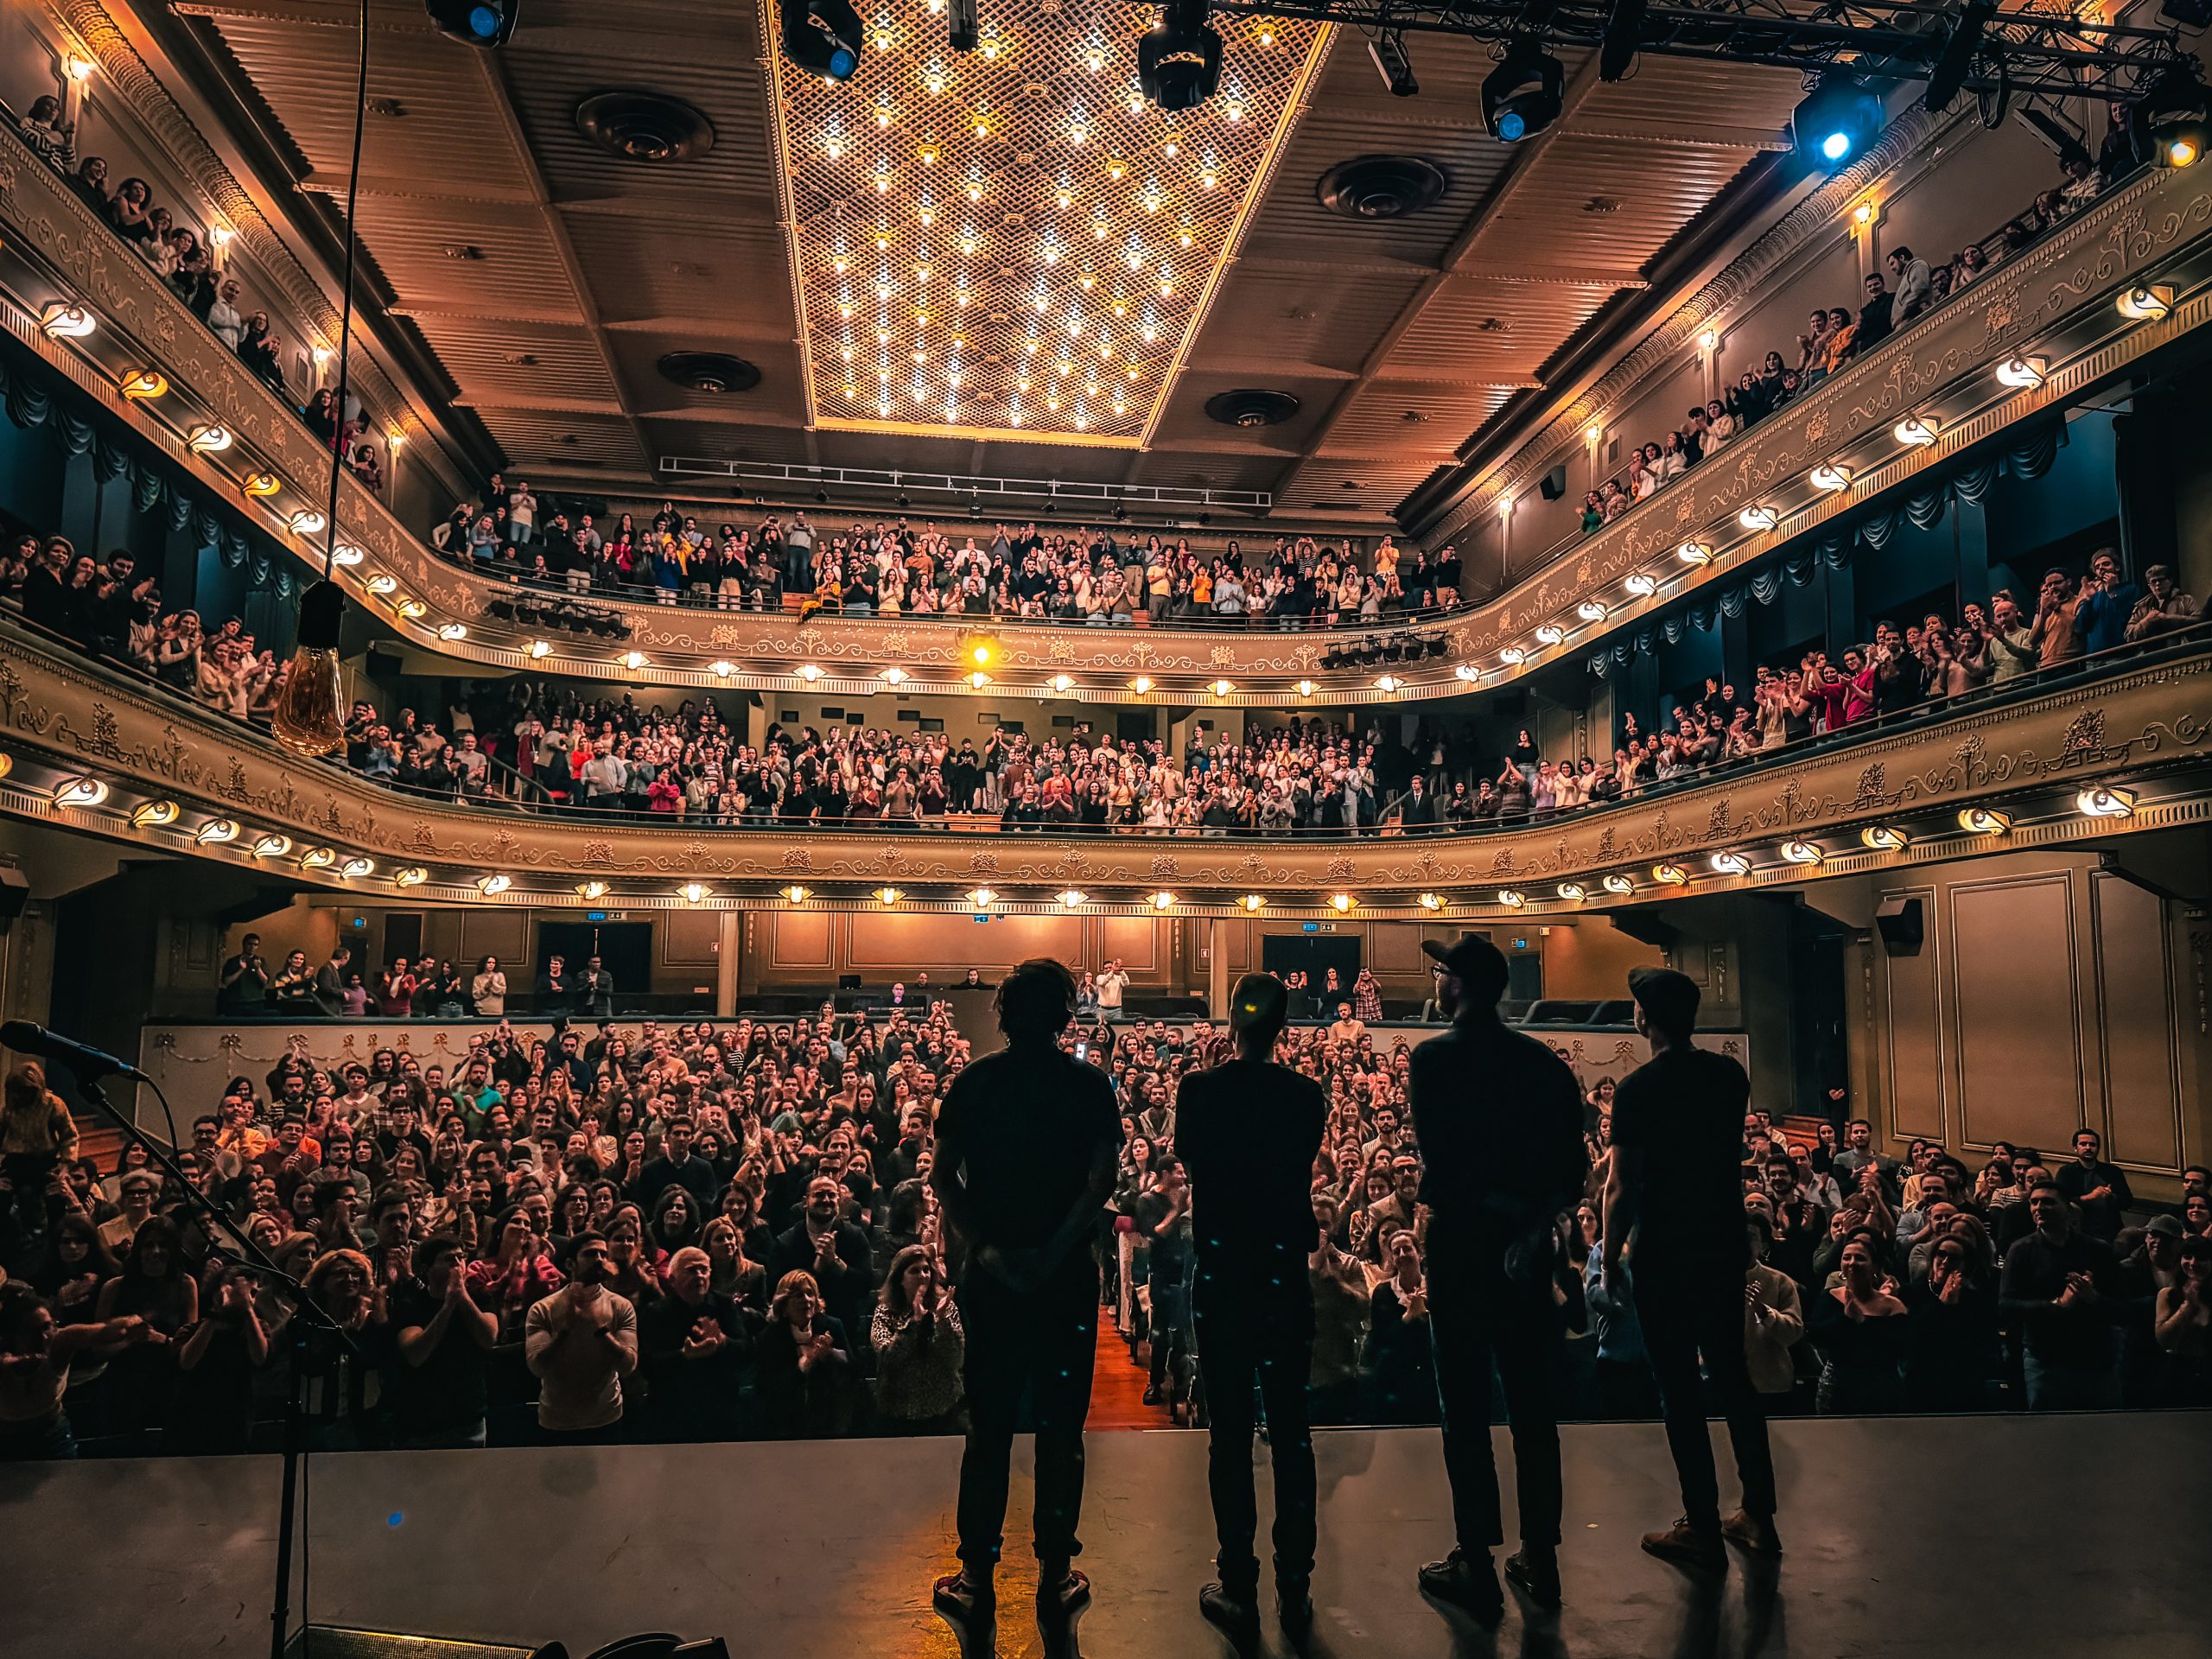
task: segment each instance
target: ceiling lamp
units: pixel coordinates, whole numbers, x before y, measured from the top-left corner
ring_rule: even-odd
[[[1598,623],[1603,622],[1608,615],[1607,607],[1600,601],[1593,599],[1583,601],[1577,607],[1577,616],[1585,622]]]
[[[835,83],[849,80],[857,67],[864,39],[862,22],[849,0],[779,0],[780,41],[784,55],[797,67]]]
[[[1225,678],[1217,678],[1211,683],[1210,689],[1217,698],[1224,698],[1232,693],[1236,689],[1232,682]]]
[[[1559,884],[1557,890],[1558,895],[1560,899],[1572,902],[1582,902],[1587,898],[1587,891],[1581,884],[1570,881]]]
[[[2123,317],[2135,321],[2153,321],[2161,320],[2169,315],[2173,305],[2174,289],[2165,285],[2138,286],[2130,289],[2117,301],[2117,308]]]
[[[1875,824],[1861,831],[1861,842],[1870,849],[1881,852],[1894,852],[1901,850],[1908,844],[1909,838],[1902,832],[1890,826]]]
[[[1815,865],[1822,861],[1825,855],[1823,851],[1817,844],[1808,841],[1799,839],[1784,842],[1780,849],[1783,857],[1790,863],[1802,866]]]
[[[1525,662],[1526,653],[1522,648],[1516,645],[1510,645],[1501,650],[1499,654],[1501,664],[1509,668],[1517,666]]]
[[[575,890],[579,898],[587,902],[595,901],[605,897],[609,890],[609,886],[606,881],[594,879],[578,883]]]
[[[1921,416],[1915,416],[1904,418],[1893,429],[1893,435],[1899,442],[1910,446],[1923,447],[1934,444],[1937,441],[1938,432],[1936,423]]]
[[[2033,389],[2043,385],[2048,372],[2048,359],[2038,356],[2024,356],[2012,358],[1997,369],[1996,377],[2002,385],[2017,389]]]
[[[1249,893],[1242,896],[1238,901],[1240,906],[1249,913],[1256,913],[1263,907],[1266,902],[1264,896],[1257,893]]]
[[[339,873],[342,878],[351,879],[361,877],[372,874],[375,867],[372,860],[362,855],[356,855],[345,860],[340,867]]]
[[[106,784],[88,776],[80,775],[66,779],[54,789],[52,798],[54,805],[63,807],[97,807],[107,798],[110,789]]]
[[[292,513],[287,522],[293,533],[304,537],[311,536],[323,529],[327,521],[323,514],[311,508],[302,508]]]
[[[1376,689],[1386,694],[1394,694],[1404,687],[1408,683],[1399,677],[1386,674],[1377,677],[1375,683]]]
[[[1853,475],[1849,467],[1836,463],[1823,463],[1810,469],[1809,479],[1815,487],[1828,492],[1840,492],[1849,487]]]
[[[1653,878],[1662,885],[1679,887],[1686,885],[1688,880],[1688,871],[1680,865],[1671,862],[1663,862],[1654,867]]]
[[[1080,890],[1071,887],[1062,890],[1057,896],[1058,901],[1065,908],[1073,909],[1085,902],[1086,895]]]
[[[531,641],[527,648],[527,655],[533,661],[541,660],[551,653],[553,647],[550,642],[542,639],[537,639]]]
[[[2075,798],[2076,809],[2086,817],[2101,819],[2120,819],[2133,817],[2137,798],[2133,791],[2120,786],[2097,785],[2084,789]]]
[[[1194,108],[1213,96],[1219,86],[1223,57],[1222,37],[1207,24],[1208,0],[1165,0],[1154,28],[1139,38],[1137,44],[1138,84],[1145,97],[1163,111],[1176,111]]]
[[[1705,566],[1711,563],[1713,550],[1709,544],[1690,540],[1680,545],[1676,550],[1676,556],[1681,563],[1694,566]]]
[[[1149,677],[1140,675],[1128,681],[1129,689],[1136,694],[1141,696],[1147,694],[1153,690],[1154,683]]]
[[[1164,912],[1172,908],[1177,900],[1175,895],[1170,891],[1161,890],[1151,893],[1149,902],[1155,910]]]
[[[397,887],[407,888],[423,883],[428,878],[429,872],[422,867],[405,867],[396,872],[392,879]]]
[[[1607,893],[1618,896],[1625,896],[1632,893],[1634,887],[1633,880],[1629,877],[1622,874],[1611,874],[1604,878],[1601,885]]]
[[[1560,644],[1564,638],[1564,631],[1555,624],[1546,624],[1535,628],[1535,637],[1540,645],[1548,647]]]
[[[98,327],[97,319],[85,308],[69,302],[54,301],[45,304],[41,314],[41,327],[50,337],[60,339],[80,339],[92,335]]]
[[[126,399],[156,399],[165,395],[169,388],[167,378],[157,371],[149,368],[125,376],[119,388]]]
[[[181,815],[181,809],[173,800],[159,799],[143,804],[131,813],[131,821],[134,826],[141,828],[162,827],[175,822]]]
[[[289,851],[293,844],[289,837],[271,831],[258,837],[251,849],[251,856],[261,858],[279,856]]]
[[[224,844],[234,840],[239,833],[239,827],[234,821],[226,818],[218,818],[207,823],[194,836],[195,844],[205,846]]]
[[[512,876],[502,873],[486,875],[479,879],[475,885],[485,897],[495,897],[509,890],[512,886]]]
[[[874,896],[883,905],[887,906],[896,905],[903,896],[902,891],[894,886],[887,886],[875,890]]]
[[[679,893],[688,903],[695,905],[699,904],[712,894],[713,889],[706,884],[694,880],[682,885],[678,890]]]
[[[802,885],[793,884],[781,890],[782,896],[791,904],[796,906],[803,903],[810,894],[810,890]]]
[[[1332,909],[1340,914],[1348,913],[1354,906],[1356,902],[1352,895],[1345,893],[1338,893],[1331,896],[1329,902]]]
[[[188,448],[197,454],[218,453],[230,448],[233,441],[232,435],[227,429],[219,424],[201,424],[192,429],[188,439]]]
[[[824,677],[824,671],[817,664],[811,663],[803,664],[796,671],[798,677],[809,684],[813,684]]]
[[[1779,513],[1770,506],[1755,504],[1744,509],[1739,515],[1739,522],[1744,528],[1758,532],[1770,531],[1776,528],[1779,521]]]
[[[1625,578],[1624,588],[1630,595],[1639,598],[1649,598],[1657,592],[1658,583],[1656,577],[1646,572],[1637,572]]]
[[[1423,892],[1418,895],[1417,901],[1422,909],[1432,912],[1441,911],[1447,902],[1444,896],[1433,892]]]
[[[455,621],[442,625],[437,632],[437,637],[443,642],[456,643],[465,639],[467,635],[467,629],[465,624]]]
[[[967,897],[971,905],[977,909],[988,908],[998,897],[994,890],[986,886],[972,889],[968,893]]]
[[[1711,867],[1716,873],[1735,876],[1743,876],[1750,874],[1751,868],[1748,860],[1738,852],[1725,851],[1713,855],[1710,861]]]
[[[1497,896],[1497,903],[1511,910],[1524,907],[1526,901],[1525,895],[1516,889],[1500,889]]]
[[[1974,834],[1993,836],[2007,833],[2012,825],[2010,816],[2001,811],[1980,807],[1969,807],[1960,811],[1957,820],[1961,829]]]

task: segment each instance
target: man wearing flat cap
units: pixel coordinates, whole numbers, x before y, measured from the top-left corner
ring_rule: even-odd
[[[1420,1572],[1423,1590],[1489,1621],[1503,1615],[1503,1596],[1489,1554],[1503,1539],[1490,1423],[1493,1368],[1503,1385],[1515,1458],[1522,1547],[1505,1564],[1505,1575],[1541,1607],[1560,1605],[1557,1558],[1562,1500],[1556,1408],[1565,1333],[1552,1290],[1559,1261],[1558,1217],[1581,1195],[1588,1171],[1580,1087],[1572,1071],[1544,1045],[1502,1024],[1497,1007],[1508,980],[1505,957],[1484,938],[1466,934],[1455,942],[1424,941],[1450,1029],[1412,1050],[1408,1091],[1424,1171],[1419,1198],[1429,1210],[1427,1288],[1447,1477],[1452,1491],[1457,1548]]]
[[[1618,1084],[1611,1118],[1614,1155],[1603,1200],[1603,1271],[1610,1288],[1621,1286],[1621,1253],[1633,1230],[1634,1298],[1660,1394],[1667,1434],[1686,1510],[1671,1528],[1643,1535],[1643,1548],[1662,1559],[1713,1572],[1726,1568],[1725,1538],[1761,1555],[1779,1555],[1774,1471],[1762,1402],[1750,1382],[1743,1331],[1748,1249],[1743,1221],[1741,1139],[1750,1091],[1745,1071],[1733,1058],[1696,1048],[1692,1039],[1700,993],[1694,982],[1678,971],[1646,966],[1629,974],[1637,1029],[1649,1042],[1651,1058]],[[1743,1491],[1743,1507],[1724,1522],[1719,1516],[1718,1479],[1707,1429],[1700,1356],[1711,1379],[1712,1404],[1726,1421]]]

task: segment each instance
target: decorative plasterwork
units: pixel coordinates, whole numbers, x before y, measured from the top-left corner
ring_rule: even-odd
[[[1466,664],[1495,685],[1551,660],[1529,636],[1548,621],[1566,630],[1561,651],[1578,652],[1680,598],[2032,414],[2081,396],[2147,353],[2212,320],[2212,289],[2186,294],[2163,322],[2123,325],[2109,305],[2113,292],[2212,236],[2212,168],[2152,173],[2106,197],[1910,329],[1785,408],[1535,578],[1449,622],[1304,632],[1267,629],[1096,628],[968,619],[842,619],[690,609],[592,597],[631,630],[620,643],[554,636],[545,670],[606,676],[632,649],[649,659],[632,677],[646,683],[788,687],[807,661],[848,682],[820,688],[850,695],[886,668],[950,667],[977,626],[995,633],[1004,652],[989,690],[994,698],[1050,696],[1049,680],[1064,672],[1094,702],[1144,702],[1128,684],[1140,676],[1160,683],[1151,699],[1190,702],[1215,677],[1232,682],[1234,702],[1281,702],[1303,679],[1327,702],[1391,701],[1465,692],[1454,670]],[[295,487],[321,478],[324,452],[295,416],[216,342],[149,270],[118,245],[67,185],[9,132],[0,137],[0,220],[16,247],[43,259],[104,322],[143,346],[178,389],[207,404],[242,441],[223,456],[180,459],[225,488],[264,461]],[[489,617],[486,604],[517,590],[438,557],[348,474],[341,480],[340,531],[365,557],[342,575],[358,600],[426,650],[442,651],[441,626],[464,625],[467,654],[481,662],[524,668],[533,629]],[[1443,655],[1388,668],[1404,685],[1378,690],[1379,668],[1320,670],[1321,655],[1353,639],[1440,633],[1448,641]],[[2037,391],[1995,391],[1990,366],[2030,347],[2054,352],[2050,379]],[[1950,421],[1935,446],[1904,447],[1890,435],[1897,420],[1939,401]],[[1849,490],[1827,494],[1805,481],[1809,467],[1848,453],[1859,473]],[[110,406],[178,454],[177,436],[149,410],[110,397]],[[1754,501],[1783,508],[1781,530],[1756,536],[1737,528],[1738,512]],[[1691,537],[1711,541],[1718,555],[1702,571],[1686,572],[1673,550]],[[1623,579],[1648,569],[1664,579],[1656,599],[1629,599]],[[1605,622],[1575,621],[1577,606],[1593,598],[1607,607]],[[1510,644],[1527,650],[1525,664],[1502,671],[1497,653]],[[39,335],[31,343],[59,361],[65,348]],[[391,591],[372,595],[365,584],[388,576]],[[419,617],[397,613],[403,600],[424,607]]]
[[[98,64],[105,91],[122,100],[181,173],[194,182],[227,226],[235,232],[258,273],[276,283],[294,324],[311,328],[334,346],[340,333],[340,316],[321,286],[292,251],[245,188],[144,61],[99,0],[51,0],[54,10]],[[393,382],[371,353],[360,353],[352,369],[364,406],[395,413],[410,409],[410,395]],[[433,450],[434,463],[456,486],[445,456]]]
[[[1160,14],[1135,0],[995,0],[975,52],[950,51],[938,13],[862,8],[868,39],[855,74],[843,84],[804,72],[767,41],[763,41],[809,393],[815,422],[830,427],[1135,446],[1148,435],[1327,48],[1332,30],[1315,22],[1218,14],[1211,21],[1224,46],[1220,91],[1198,107],[1170,115],[1143,98],[1136,79],[1137,43]],[[763,30],[773,31],[776,8],[762,7]]]
[[[1699,789],[1535,824],[1451,836],[1283,839],[763,830],[675,823],[664,829],[412,800],[331,766],[300,764],[251,728],[182,711],[137,685],[9,632],[0,633],[0,747],[18,762],[0,798],[9,809],[187,854],[205,819],[220,815],[376,861],[375,872],[349,885],[325,873],[286,873],[358,891],[389,891],[395,870],[417,865],[429,872],[416,897],[480,899],[471,884],[488,873],[514,877],[503,903],[569,902],[578,881],[604,880],[621,903],[679,905],[675,886],[696,879],[713,886],[712,904],[759,903],[796,882],[830,899],[862,902],[877,885],[896,885],[912,902],[962,908],[964,890],[985,882],[1014,903],[1047,903],[1055,890],[1077,886],[1100,906],[1141,906],[1147,892],[1172,885],[1181,909],[1229,913],[1239,894],[1258,892],[1278,911],[1313,910],[1344,891],[1363,909],[1419,913],[1420,892],[1448,895],[1455,914],[1498,913],[1497,888],[1522,891],[1531,911],[1574,909],[1556,896],[1558,884],[1628,874],[1636,888],[1623,902],[1678,895],[1652,880],[1655,863],[1682,863],[1700,890],[1807,879],[1775,856],[1783,839],[1821,842],[1830,873],[1991,848],[1955,828],[1960,807],[2000,802],[2022,816],[2021,843],[2196,821],[2207,798],[2175,790],[2212,762],[2212,646],[2095,683],[1714,781]],[[2092,825],[2067,811],[2031,829],[2027,819],[2089,784],[2125,779],[2151,785],[2133,821]],[[29,780],[33,765],[90,773],[118,792],[99,810],[55,809]],[[144,796],[175,799],[185,811],[169,830],[131,830],[125,803]],[[1915,841],[1901,855],[1858,852],[1857,830],[1877,822],[1908,829]],[[1744,851],[1760,869],[1749,878],[1713,877],[1704,861],[1720,850]],[[243,856],[251,833],[208,856]]]

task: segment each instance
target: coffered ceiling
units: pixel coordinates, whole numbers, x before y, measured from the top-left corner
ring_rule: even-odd
[[[1270,492],[1280,516],[1376,522],[1553,364],[1763,152],[1780,149],[1798,80],[1780,71],[1652,58],[1616,86],[1571,60],[1561,121],[1518,148],[1490,140],[1479,118],[1488,49],[1439,35],[1412,40],[1420,95],[1390,98],[1357,33],[1278,24],[1224,17],[1243,133],[1215,105],[1179,118],[1125,110],[1134,33],[1147,13],[1122,0],[1024,0],[982,20],[1002,55],[952,66],[941,99],[926,93],[944,25],[919,0],[860,10],[893,46],[838,93],[764,69],[756,0],[534,0],[506,49],[478,54],[438,35],[416,0],[376,0],[359,232],[378,290],[436,357],[509,462],[543,480],[645,487],[664,456]],[[180,0],[174,9],[307,191],[342,203],[350,138],[354,10],[343,0]],[[614,91],[659,95],[601,118],[668,160],[616,156],[585,132],[579,106]],[[1254,388],[1287,393],[1272,425],[1227,424],[1209,400]],[[674,353],[728,354],[758,372],[719,368],[671,378]],[[1111,309],[1135,244],[1146,286]],[[1048,300],[1037,360],[1025,348],[1039,288]],[[1065,341],[1072,374],[1022,372],[1027,359],[1057,365]],[[1339,170],[1372,157],[1411,158],[1419,167]]]

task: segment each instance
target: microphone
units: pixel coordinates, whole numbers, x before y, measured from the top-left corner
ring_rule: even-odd
[[[10,1020],[0,1025],[0,1046],[52,1060],[69,1069],[80,1080],[88,1082],[113,1075],[150,1084],[151,1079],[140,1069],[111,1054],[59,1034],[31,1021]]]

